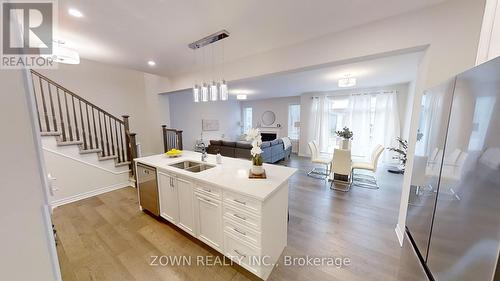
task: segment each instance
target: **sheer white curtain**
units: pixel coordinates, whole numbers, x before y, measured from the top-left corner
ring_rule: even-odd
[[[383,93],[355,94],[348,96],[327,96],[313,97],[311,105],[311,113],[308,126],[310,139],[317,141],[321,152],[328,152],[332,153],[337,138],[335,132],[346,126],[353,132],[353,137],[351,149],[351,155],[361,157],[368,157],[371,153],[374,147],[378,144],[388,147],[395,145],[395,138],[400,135],[400,124],[396,92],[385,92]],[[390,158],[389,153],[386,153],[386,161]]]
[[[442,134],[439,133],[440,130],[445,130],[448,123],[446,117],[442,114],[447,111],[442,106],[445,101],[445,96],[442,91],[426,91],[422,98],[423,108],[421,114],[421,123],[419,126],[420,131],[423,135],[421,140],[416,143],[416,153],[423,156],[426,155],[430,156],[434,149],[442,149],[440,142]]]
[[[328,151],[330,133],[329,131],[330,125],[330,121],[328,117],[329,112],[331,109],[331,101],[328,97],[322,96],[320,97],[314,97],[311,106],[311,115],[309,127],[310,129],[309,136],[312,136],[312,140],[315,140],[319,145],[320,151],[324,152]]]
[[[360,95],[356,94],[357,95],[351,95],[349,101],[349,117],[347,121],[346,125],[353,132],[353,136],[351,150],[351,154],[354,156],[358,156],[362,157],[368,155],[369,155],[370,143],[370,123],[371,115],[370,117],[371,109],[371,96],[364,94]]]
[[[372,136],[372,141],[370,149],[379,144],[387,148],[390,147],[397,146],[396,138],[400,136],[400,123],[396,91],[377,94],[375,98],[374,115],[373,119]],[[391,160],[392,154],[386,151],[383,155],[383,161],[387,162]]]

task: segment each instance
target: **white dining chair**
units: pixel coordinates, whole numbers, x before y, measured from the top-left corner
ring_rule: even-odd
[[[455,149],[450,155],[445,158],[442,168],[439,185],[440,187],[439,192],[443,194],[447,194],[451,196],[452,200],[461,200],[461,199],[456,188],[463,178],[465,171],[464,167],[466,163],[469,154],[468,152],[464,152],[459,149]]]
[[[411,178],[411,186],[415,186],[415,193],[417,196],[421,194],[422,190],[420,189],[427,187],[428,179],[425,172],[427,163],[428,163],[428,158],[425,156],[414,156],[412,173]]]
[[[352,181],[352,170],[351,163],[352,165],[351,155],[351,151],[342,149],[335,149],[333,155],[332,161],[330,167],[332,180],[330,188],[336,190],[346,192],[350,189]],[[342,186],[343,188],[339,188]]]
[[[371,189],[378,189],[379,187],[377,183],[376,174],[379,159],[384,149],[383,145],[377,145],[374,149],[370,157],[370,162],[353,162],[352,167],[352,172],[353,182],[356,181],[355,185],[361,187]],[[366,170],[372,172],[372,175],[360,174],[355,174],[353,170]]]
[[[313,142],[309,142],[308,145],[310,150],[311,156],[311,162],[315,164],[320,164],[325,166],[325,172],[321,171],[317,171],[319,170],[317,168],[313,168],[310,172],[307,173],[308,176],[318,175],[326,177],[328,177],[329,173],[329,168],[331,160],[325,157],[321,157],[319,151],[316,147]]]
[[[321,150],[320,150],[318,142],[315,140],[312,141],[312,142],[315,147],[316,151],[318,151],[318,153],[319,157],[328,158],[329,158],[333,155],[332,154],[325,152],[321,152]]]

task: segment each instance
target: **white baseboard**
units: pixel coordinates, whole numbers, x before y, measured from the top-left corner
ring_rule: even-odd
[[[51,208],[53,209],[60,206],[81,200],[95,196],[112,191],[134,185],[129,181],[109,186],[95,189],[91,191],[75,195],[60,199],[52,201],[50,204]]]
[[[61,156],[83,164],[86,165],[91,166],[95,168],[100,169],[109,173],[115,174],[116,175],[128,173],[131,171],[128,169],[121,171],[115,171],[108,169],[104,168],[104,167],[87,162],[75,157],[68,155],[65,154],[49,148],[43,147],[43,150],[47,152]],[[97,153],[96,155],[96,160],[97,158]],[[109,159],[113,161],[115,160]]]
[[[399,224],[397,224],[395,230],[399,243],[401,247],[403,246],[404,236],[404,231],[400,228]]]

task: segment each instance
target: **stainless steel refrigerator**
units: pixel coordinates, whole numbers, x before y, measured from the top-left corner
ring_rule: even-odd
[[[431,280],[446,281],[497,281],[500,277],[499,259],[500,247],[500,57],[467,71],[424,93],[411,180],[411,189],[408,210],[407,231]]]

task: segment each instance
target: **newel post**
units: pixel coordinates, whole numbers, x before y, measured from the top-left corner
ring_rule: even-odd
[[[136,142],[136,134],[130,132],[129,119],[129,115],[122,115],[124,125],[125,135],[125,139],[127,151],[127,160],[131,162],[129,166],[132,172],[132,176],[135,177],[135,166],[133,163],[133,159],[137,157]]]
[[[182,132],[184,131],[180,130],[178,130],[176,131],[177,139],[178,149],[183,150],[183,145]]]
[[[162,135],[164,150],[164,152],[167,152],[168,148],[167,143],[167,130],[166,126],[168,125],[161,125],[162,129]]]
[[[130,133],[130,146],[131,162],[131,166],[133,177],[135,178],[136,173],[135,169],[135,165],[134,165],[132,160],[136,158],[137,158],[137,150],[136,137],[136,133]]]

